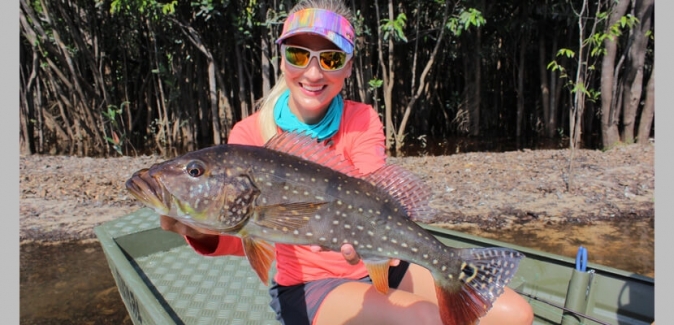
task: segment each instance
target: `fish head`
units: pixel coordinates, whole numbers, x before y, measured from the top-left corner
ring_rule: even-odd
[[[171,217],[196,228],[211,233],[234,233],[243,226],[253,212],[254,201],[260,193],[249,172],[238,167],[226,165],[215,148],[211,150],[202,150],[189,153],[135,172],[126,182],[126,188],[131,194],[148,207],[153,208],[157,213]]]

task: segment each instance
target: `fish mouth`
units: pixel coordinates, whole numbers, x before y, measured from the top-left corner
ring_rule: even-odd
[[[150,175],[149,169],[145,168],[137,171],[126,181],[125,185],[128,191],[137,199],[146,205],[153,208],[160,214],[168,214],[170,210],[171,195],[165,187],[155,178]]]

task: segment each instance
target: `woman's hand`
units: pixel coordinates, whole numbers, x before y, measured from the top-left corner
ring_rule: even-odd
[[[189,237],[192,241],[195,244],[209,250],[213,250],[217,247],[219,240],[219,235],[206,234],[195,229],[173,218],[161,214],[160,219],[160,227],[164,230],[176,233],[183,236]]]

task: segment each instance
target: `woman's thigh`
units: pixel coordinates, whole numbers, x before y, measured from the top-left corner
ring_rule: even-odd
[[[348,282],[339,286],[329,293],[321,305],[314,321],[315,325],[352,324],[441,324],[439,313],[435,303],[413,293],[402,290],[390,289],[387,294],[380,293],[371,284],[359,282]]]

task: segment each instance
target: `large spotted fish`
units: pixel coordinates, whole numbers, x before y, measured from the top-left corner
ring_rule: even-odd
[[[298,133],[283,133],[273,138],[263,147],[236,145],[222,145],[201,149],[136,172],[126,183],[127,189],[138,199],[161,214],[175,218],[207,233],[236,235],[242,239],[246,256],[265,285],[274,256],[273,246],[267,242],[321,246],[338,252],[344,243],[352,244],[362,259],[378,292],[387,293],[389,259],[396,258],[420,265],[430,270],[434,278],[441,317],[446,325],[472,324],[487,312],[515,273],[523,253],[505,248],[482,248],[460,249],[446,246],[414,222],[428,220],[435,212],[427,205],[431,193],[416,176],[396,165],[387,165],[366,176],[361,175],[338,155],[328,144]]]

